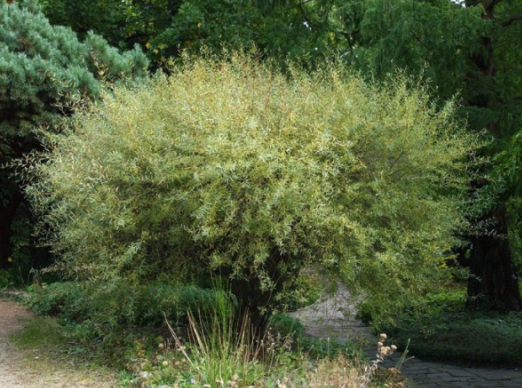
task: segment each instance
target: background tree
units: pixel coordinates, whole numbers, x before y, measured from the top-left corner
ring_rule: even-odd
[[[406,295],[406,299],[419,297],[440,275],[439,268],[445,252],[456,242],[453,232],[466,224],[462,211],[469,178],[468,158],[478,146],[477,138],[464,130],[453,119],[452,103],[437,111],[423,90],[410,90],[400,81],[379,88],[365,83],[336,64],[309,74],[294,69],[283,74],[241,55],[221,60],[185,60],[183,67],[170,69],[170,77],[156,76],[146,87],[130,90],[119,88],[105,98],[103,104],[91,106],[74,116],[69,135],[53,137],[53,147],[36,167],[40,179],[27,190],[51,231],[49,242],[62,259],[61,266],[71,277],[147,281],[161,274],[179,272],[181,268],[196,273],[219,273],[228,278],[241,310],[249,313],[255,325],[262,328],[271,310],[278,306],[285,291],[292,291],[299,270],[312,262],[339,273],[354,286],[388,292],[390,304],[400,304],[393,295]]]
[[[282,62],[288,57],[297,58],[308,61],[323,60],[326,52],[330,53],[338,48],[335,41],[336,35],[326,28],[330,7],[317,2],[288,1],[274,2],[208,0],[149,0],[141,1],[127,0],[120,2],[101,0],[86,2],[70,0],[39,0],[52,23],[70,26],[82,39],[88,30],[92,30],[108,39],[110,43],[122,48],[129,48],[136,43],[140,44],[155,65],[159,66],[169,59],[178,57],[181,52],[187,50],[197,54],[204,47],[206,51],[220,52],[225,48],[230,50],[255,47],[261,55],[280,58]]]
[[[12,238],[17,236],[12,235],[13,221],[24,212],[20,206],[24,201],[20,189],[20,182],[14,174],[15,170],[9,165],[13,160],[27,153],[41,148],[38,133],[38,126],[51,131],[57,118],[65,114],[71,113],[70,106],[79,97],[94,98],[98,97],[101,89],[100,77],[116,82],[131,77],[145,76],[147,63],[144,55],[137,49],[122,55],[116,49],[112,48],[99,36],[88,33],[84,42],[80,42],[73,31],[67,28],[52,26],[41,12],[40,8],[35,1],[26,1],[10,4],[1,0],[0,5],[0,167],[0,268],[5,268],[13,258]]]
[[[462,99],[458,114],[468,121],[470,129],[479,132],[485,129],[493,141],[488,151],[488,155],[494,155],[503,149],[515,131],[520,128],[522,108],[519,96],[522,89],[522,71],[521,50],[511,42],[522,34],[522,3],[506,1],[467,1],[460,4],[449,0],[393,1],[382,0],[341,2],[324,0],[330,7],[329,27],[332,32],[345,37],[346,53],[343,57],[348,64],[362,69],[363,73],[384,80],[396,69],[404,70],[432,87],[434,102],[439,103],[457,95]],[[522,303],[512,256],[522,254],[510,248],[506,212],[511,216],[511,225],[519,224],[519,201],[509,198],[513,190],[490,174],[488,179],[474,183],[472,196],[480,198],[483,191],[496,194],[496,201],[476,201],[475,233],[469,237],[471,244],[470,274],[468,290],[470,307],[492,307],[511,310],[521,310]],[[511,229],[512,240],[520,241],[519,229]]]
[[[113,46],[123,49],[131,49],[138,43],[145,51],[147,47],[147,43],[167,28],[183,2],[183,0],[132,0],[114,1],[102,0],[86,1],[64,0],[39,0],[46,15],[53,24],[68,26],[76,32],[81,40],[85,38],[88,32],[92,31],[104,37]]]

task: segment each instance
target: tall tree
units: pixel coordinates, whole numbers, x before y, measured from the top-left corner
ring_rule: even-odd
[[[401,68],[413,74],[422,74],[442,101],[456,94],[461,96],[461,115],[468,120],[470,128],[479,131],[485,128],[493,141],[488,153],[494,156],[516,129],[520,128],[522,108],[519,98],[522,87],[522,73],[521,48],[511,43],[522,36],[522,3],[498,0],[466,1],[465,5],[446,0],[398,1],[374,0],[366,3],[360,22],[360,35],[358,43],[364,50],[357,60],[378,76],[384,76],[395,68]],[[506,194],[497,190],[497,198],[486,206],[475,220],[476,229],[471,238],[470,276],[468,286],[468,307],[491,307],[510,310],[521,310],[522,306],[517,277],[513,267],[506,217]],[[476,182],[474,189],[494,191],[495,183],[491,177],[483,182]]]
[[[522,6],[512,7],[513,2],[504,4],[500,0],[480,1],[466,1],[466,7],[475,7],[483,10],[482,18],[488,23],[490,30],[481,36],[481,47],[470,58],[478,73],[477,83],[484,85],[477,93],[470,98],[469,105],[491,111],[486,127],[491,135],[499,141],[505,140],[506,135],[512,134],[513,121],[518,128],[520,124],[520,106],[509,106],[515,96],[506,95],[505,89],[511,89],[507,84],[503,84],[502,77],[508,82],[518,83],[517,94],[522,91],[519,73],[522,69],[520,61],[513,63],[510,57],[501,62],[504,48],[496,46],[502,43],[510,43],[512,39],[506,40],[506,34],[522,37],[522,29],[517,25],[512,25],[518,20],[522,20]],[[499,202],[494,204],[490,210],[478,220],[490,224],[483,233],[479,233],[471,237],[470,276],[468,286],[468,306],[472,308],[477,307],[493,307],[510,310],[522,310],[522,304],[517,277],[513,270],[512,256],[508,236],[507,208],[504,202],[507,198],[502,198]],[[520,48],[516,47],[510,54],[520,58]],[[507,66],[514,67],[518,71],[509,75],[510,69],[506,71]],[[505,114],[515,115],[515,120],[504,119]],[[511,112],[509,108],[517,109]]]
[[[138,50],[121,54],[115,49],[110,47],[100,36],[88,34],[84,42],[80,42],[74,32],[67,28],[52,26],[42,13],[36,1],[26,1],[10,4],[4,0],[0,0],[0,189],[0,268],[7,267],[12,259],[13,250],[11,242],[13,222],[23,198],[19,188],[20,184],[10,163],[15,159],[40,147],[37,126],[51,130],[56,119],[61,115],[71,113],[68,106],[79,97],[96,98],[101,88],[100,76],[113,81],[123,80],[127,77],[137,77],[145,75],[147,62],[145,56]]]
[[[324,28],[329,17],[330,6],[315,2],[304,2],[300,0],[277,1],[273,2],[213,0],[126,0],[119,2],[103,0],[84,1],[72,0],[39,0],[52,23],[70,26],[83,39],[87,31],[92,30],[108,39],[111,44],[127,49],[138,42],[147,53],[152,62],[159,65],[171,58],[176,57],[183,51],[199,52],[203,47],[208,51],[220,52],[225,48],[231,50],[256,46],[256,50],[262,55],[266,54],[284,60],[288,57],[310,60],[321,58],[332,48],[338,48],[337,36],[328,29]]]

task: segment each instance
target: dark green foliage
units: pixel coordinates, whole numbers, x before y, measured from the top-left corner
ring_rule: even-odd
[[[386,75],[395,68],[401,68],[417,76],[423,75],[435,88],[438,96],[445,99],[451,98],[455,93],[466,89],[470,55],[480,47],[480,41],[476,38],[487,31],[488,22],[481,18],[482,12],[479,6],[469,9],[458,6],[448,0],[424,1],[409,1],[400,0],[393,3],[381,0],[365,1],[365,15],[360,25],[363,45],[367,47],[365,60],[370,69],[378,76]]]
[[[69,321],[84,323],[95,327],[112,328],[119,326],[138,326],[165,327],[165,314],[171,324],[185,322],[188,311],[199,312],[203,316],[215,306],[219,291],[204,289],[193,286],[170,285],[163,283],[151,283],[144,285],[133,285],[123,282],[102,283],[98,282],[90,283],[65,282],[54,283],[42,289],[37,289],[30,297],[29,304],[36,313],[43,314],[58,315]]]
[[[6,267],[23,261],[22,267],[27,266],[29,260],[26,247],[33,243],[30,238],[31,230],[29,212],[19,191],[19,179],[13,176],[15,170],[10,165],[14,159],[41,148],[38,131],[52,131],[56,118],[72,113],[72,107],[82,98],[96,99],[102,87],[100,80],[123,84],[128,78],[140,78],[146,74],[147,61],[139,49],[122,54],[97,35],[88,32],[84,41],[80,42],[74,32],[67,28],[52,26],[41,11],[35,0],[27,0],[10,4],[3,0],[0,3],[0,230],[0,267]],[[34,261],[36,252],[31,252]]]
[[[501,181],[504,185],[503,187],[509,195],[509,199],[507,203],[509,215],[510,239],[513,249],[513,259],[519,273],[522,273],[522,129],[512,137],[507,145],[505,150],[498,154],[495,161],[495,175],[501,177]]]
[[[89,31],[92,31],[103,36],[112,46],[122,46],[125,42],[127,32],[125,28],[127,16],[126,13],[126,1],[102,0],[91,0],[87,1],[69,0],[39,0],[45,14],[49,20],[54,25],[68,26],[76,32],[81,40],[85,39]]]
[[[310,62],[322,62],[325,56],[332,54],[342,45],[337,34],[331,32],[329,19],[330,5],[324,5],[319,2],[286,1],[280,2],[236,1],[214,0],[131,0],[117,1],[97,0],[88,2],[72,0],[40,0],[46,14],[53,23],[70,26],[83,39],[89,29],[105,37],[112,44],[122,48],[130,48],[135,43],[139,43],[155,66],[159,66],[173,57],[178,57],[183,50],[198,53],[203,48],[219,54],[223,49],[234,50],[256,46],[261,55],[269,55],[284,61],[287,57],[296,58]]]
[[[37,142],[34,135],[36,125],[49,126],[56,117],[63,114],[64,105],[73,102],[79,95],[94,98],[98,96],[100,87],[99,78],[115,81],[129,77],[139,77],[145,74],[146,62],[145,57],[137,50],[123,54],[108,45],[104,39],[89,32],[84,42],[80,42],[70,29],[51,25],[33,1],[25,1],[20,4],[9,5],[4,2],[0,3],[0,91],[0,130],[1,138],[0,149],[2,158],[18,156],[34,147]]]
[[[0,292],[4,289],[11,287],[14,283],[13,274],[9,271],[0,269]]]
[[[289,335],[293,335],[299,337],[303,334],[304,330],[304,325],[298,320],[292,318],[285,314],[276,314],[270,318],[269,325],[271,329],[284,336]]]
[[[413,306],[409,309],[405,309],[396,319],[393,325],[387,324],[376,329],[390,334],[400,347],[404,348],[410,339],[409,349],[411,354],[423,359],[446,360],[467,365],[520,365],[522,361],[522,314],[518,313],[505,314],[483,313],[470,314],[464,312],[465,293],[461,292],[429,296],[426,304],[422,306]]]
[[[271,4],[269,7],[247,1],[231,2],[227,1],[185,0],[182,4],[177,13],[172,19],[170,26],[152,40],[151,51],[157,50],[157,57],[167,57],[174,47],[197,53],[204,47],[218,53],[224,48],[235,50],[256,46],[260,53],[285,60],[289,57],[310,60],[323,59],[330,49],[324,42],[329,40],[329,35],[323,36],[323,30],[316,25],[325,16],[316,10],[303,19],[303,14],[308,13],[313,6],[294,1]]]
[[[103,0],[82,1],[72,0],[38,0],[42,5],[44,12],[53,24],[68,26],[76,32],[81,40],[85,39],[89,30],[99,34],[109,41],[111,45],[122,48],[131,48],[138,43],[144,50],[148,47],[147,43],[170,26],[171,22],[183,0],[125,0],[121,1]]]

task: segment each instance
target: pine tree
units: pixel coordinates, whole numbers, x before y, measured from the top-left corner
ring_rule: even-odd
[[[80,42],[73,31],[64,27],[52,26],[43,14],[37,2],[33,0],[25,0],[20,3],[11,3],[1,0],[0,5],[0,167],[0,250],[0,268],[8,266],[12,253],[11,240],[11,227],[23,198],[19,189],[19,181],[13,176],[14,170],[9,164],[15,159],[40,147],[40,141],[37,134],[37,128],[52,129],[56,119],[65,114],[71,114],[70,103],[79,98],[96,99],[102,87],[100,78],[114,82],[122,82],[129,78],[139,78],[145,74],[147,65],[146,58],[138,49],[122,54],[108,45],[104,39],[89,32],[84,42]]]

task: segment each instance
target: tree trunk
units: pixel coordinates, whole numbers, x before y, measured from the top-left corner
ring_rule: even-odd
[[[239,306],[239,320],[243,319],[244,314],[248,315],[251,324],[255,331],[256,335],[263,335],[267,328],[270,316],[278,302],[276,296],[286,287],[293,288],[302,264],[299,260],[288,255],[281,254],[278,248],[274,247],[269,258],[264,264],[264,269],[269,276],[273,285],[273,289],[269,290],[263,290],[260,279],[252,273],[245,279],[237,279],[231,281],[232,292],[237,298]],[[281,267],[286,269],[282,272]]]
[[[491,230],[472,238],[470,269],[470,275],[468,283],[468,299],[466,305],[467,309],[491,309],[513,311],[522,311],[522,302],[517,278],[513,266],[507,233],[506,208],[503,204],[490,213],[492,225]]]
[[[471,237],[470,275],[469,275],[466,307],[469,309],[490,308],[513,311],[520,311],[522,307],[522,302],[516,273],[513,266],[506,217],[506,207],[502,202],[476,222],[492,221],[487,230]],[[496,76],[496,70],[494,60],[494,40],[492,35],[482,38],[482,49],[470,58],[480,73],[478,82],[486,82]],[[498,93],[487,88],[486,92],[476,97],[469,105],[494,111],[499,98]],[[494,13],[495,1],[467,1],[468,6],[481,5],[484,9],[483,19],[494,20]],[[498,122],[492,120],[487,125],[488,131],[495,137],[501,136]]]
[[[11,240],[11,226],[17,209],[23,198],[22,194],[17,189],[11,196],[6,206],[4,207],[0,206],[0,269],[4,269],[10,266],[9,258],[11,257],[12,252],[10,238]]]

